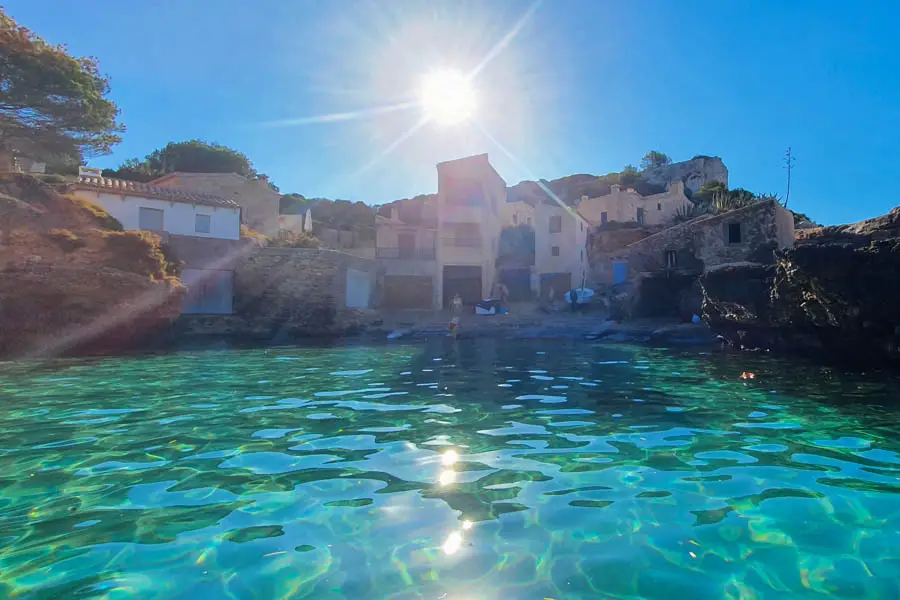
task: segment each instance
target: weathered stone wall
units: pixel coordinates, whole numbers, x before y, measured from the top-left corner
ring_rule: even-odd
[[[595,286],[613,284],[613,262],[624,259],[628,256],[628,246],[658,232],[661,228],[620,227],[618,223],[608,224],[604,226],[591,228],[588,238],[588,249],[590,270],[589,281]]]
[[[628,269],[630,278],[642,274],[666,269],[666,251],[675,251],[677,258],[676,269],[701,273],[710,267],[723,264],[755,260],[755,252],[762,248],[786,247],[793,239],[792,221],[788,224],[778,216],[784,209],[774,201],[767,201],[716,216],[702,217],[662,231],[628,247]],[[729,226],[733,224],[740,224],[740,243],[729,243]],[[787,227],[790,231],[779,231]]]
[[[238,259],[241,255],[252,251],[256,246],[254,241],[246,238],[238,240],[229,240],[197,237],[193,236],[166,234],[161,236],[163,241],[167,244],[177,258],[183,262],[185,268],[231,270]]]
[[[372,274],[373,287],[370,296],[374,305],[377,295],[378,267],[374,261],[330,250],[310,249],[255,248],[239,253],[234,261],[234,315],[229,317],[183,317],[179,322],[182,333],[190,335],[203,333],[272,341],[288,341],[292,338],[338,335],[360,326],[361,311],[346,308],[347,294],[347,270],[352,269]]]

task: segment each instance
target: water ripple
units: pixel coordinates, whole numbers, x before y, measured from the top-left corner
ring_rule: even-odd
[[[558,598],[900,598],[900,426],[897,382],[887,377],[853,375],[777,360],[624,346],[483,341],[401,346],[217,351],[141,357],[3,364],[0,373],[0,597],[57,598],[392,598]],[[758,374],[751,383],[738,379],[748,369]]]

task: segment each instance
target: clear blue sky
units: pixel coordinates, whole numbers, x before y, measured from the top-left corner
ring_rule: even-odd
[[[418,107],[315,122],[307,118],[387,107],[414,99],[423,74],[441,66],[473,70],[532,6],[531,0],[421,2],[401,0],[208,0],[137,2],[117,0],[5,0],[9,14],[50,41],[67,44],[72,54],[96,56],[112,81],[112,93],[128,131],[113,155],[92,160],[92,166],[114,166],[128,157],[140,157],[172,140],[200,138],[241,149],[286,192],[378,203],[436,190],[435,162],[486,151],[509,184],[531,177],[554,178],[573,173],[602,174],[635,162],[649,149],[660,149],[679,161],[697,154],[721,155],[730,169],[731,186],[784,195],[783,152],[790,144],[797,156],[790,206],[828,224],[858,220],[886,212],[900,201],[900,1],[771,0],[679,1],[545,0],[473,80],[478,98],[477,124],[446,128],[428,124],[397,144],[393,144],[421,118]]]

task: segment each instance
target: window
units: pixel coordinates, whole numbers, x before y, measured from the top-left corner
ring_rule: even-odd
[[[526,224],[530,226],[531,224],[532,226],[532,219],[531,217],[527,217],[526,220]]]
[[[601,212],[601,224],[606,224],[608,221],[608,214],[606,211],[602,211],[604,212]]]
[[[416,250],[415,232],[400,232],[397,237],[398,241],[398,254],[399,258],[415,258]]]
[[[584,224],[583,222],[579,222],[580,226],[580,230],[583,231],[584,231]]]
[[[658,211],[661,211],[661,203],[658,203]]]
[[[210,233],[211,227],[211,216],[203,214],[196,214],[195,217],[195,232],[202,233]]]
[[[737,244],[742,242],[741,234],[741,228],[740,223],[730,223],[728,226],[728,244]]]
[[[555,246],[551,247],[551,255],[555,257],[561,256],[560,255],[560,250],[559,246]]]
[[[562,216],[551,216],[549,222],[549,233],[560,233],[562,230]]]
[[[482,243],[480,228],[479,223],[456,223],[452,230],[454,235],[451,239],[451,244],[458,247],[481,247]]]
[[[674,250],[666,250],[665,254],[666,266],[668,268],[673,268],[677,266],[677,252]]]
[[[164,210],[141,207],[139,209],[139,229],[153,231],[162,231],[164,222]]]
[[[512,220],[514,225],[517,225],[518,223],[518,214],[514,212]]]
[[[644,224],[644,209],[642,208],[637,208],[636,213],[636,218],[637,222],[640,226]]]

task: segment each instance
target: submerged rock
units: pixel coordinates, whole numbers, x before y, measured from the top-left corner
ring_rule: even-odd
[[[813,354],[839,359],[900,361],[900,210],[899,206],[886,215],[855,224],[804,231],[795,248],[776,253],[774,265],[752,264],[728,265],[708,271],[701,279],[704,294],[703,315],[713,330],[735,347]]]

